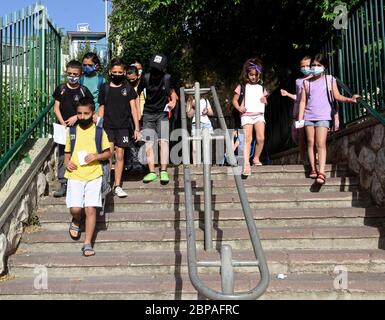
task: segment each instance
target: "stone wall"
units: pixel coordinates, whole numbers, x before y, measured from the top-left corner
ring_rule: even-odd
[[[337,164],[346,164],[350,172],[360,178],[360,186],[371,194],[373,202],[379,206],[385,206],[385,130],[384,125],[380,124],[375,119],[370,119],[362,123],[353,126],[331,135],[328,140],[328,163]],[[300,164],[298,148],[297,148],[272,156],[273,164]]]
[[[0,275],[6,271],[6,258],[16,250],[22,235],[25,226],[37,207],[39,199],[47,193],[48,185],[55,177],[55,160],[54,145],[51,139],[40,139],[36,141],[26,150],[26,157],[18,165],[16,169],[7,180],[0,190]]]

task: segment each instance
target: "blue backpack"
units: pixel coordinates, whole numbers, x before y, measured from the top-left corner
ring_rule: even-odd
[[[109,162],[110,161],[106,160],[104,161],[100,161],[100,163],[102,167],[103,176],[102,177],[102,185],[101,190],[102,194],[102,198],[105,198],[107,194],[111,191],[110,178],[110,173]],[[103,152],[102,147],[102,143],[103,129],[100,127],[96,126],[95,142],[96,144],[97,151],[99,154]],[[77,126],[71,126],[70,129],[70,139],[71,157],[75,146]]]

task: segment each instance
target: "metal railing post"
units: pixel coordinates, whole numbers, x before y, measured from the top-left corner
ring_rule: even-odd
[[[195,137],[201,137],[201,130],[200,117],[201,119],[200,110],[200,83],[196,81],[195,86]],[[196,160],[196,165],[200,165],[202,162],[202,142],[199,140],[197,140],[193,142],[195,144]]]
[[[204,202],[205,238],[205,250],[208,251],[213,249],[213,243],[212,232],[213,228],[212,213],[212,208],[211,203],[212,199],[211,176],[211,136],[209,132],[209,129],[205,128],[202,135],[203,139],[203,159],[204,181]]]
[[[230,295],[234,294],[234,273],[232,261],[232,250],[231,246],[227,245],[223,245],[221,248],[221,279],[222,291],[224,294],[228,294]]]

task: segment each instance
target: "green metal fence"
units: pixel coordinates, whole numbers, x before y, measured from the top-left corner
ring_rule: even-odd
[[[37,4],[4,17],[0,19],[0,177],[4,172],[26,142],[30,139],[45,137],[52,132],[53,111],[51,97],[55,87],[59,84],[61,69],[60,65],[61,57],[61,36],[56,26],[50,21],[46,8]]]
[[[339,78],[349,87],[351,92],[360,94],[367,105],[375,110],[380,111],[385,108],[384,92],[385,86],[385,51],[384,47],[385,43],[385,11],[384,0],[370,0],[361,2],[360,5],[351,12],[348,19],[347,29],[338,30],[326,44],[322,51],[328,55],[331,73]],[[361,119],[367,115],[368,111],[360,105],[346,105],[342,106],[341,119],[344,125],[348,125]]]

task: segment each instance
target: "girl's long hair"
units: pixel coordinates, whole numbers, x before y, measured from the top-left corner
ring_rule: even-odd
[[[262,78],[263,68],[262,61],[258,58],[253,58],[246,60],[246,61],[243,66],[239,81],[241,85],[245,85],[249,83],[248,74],[252,69],[256,70],[259,75],[259,80],[263,79]]]

